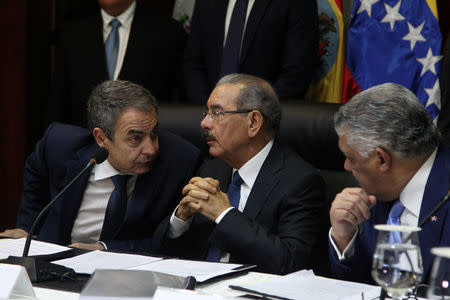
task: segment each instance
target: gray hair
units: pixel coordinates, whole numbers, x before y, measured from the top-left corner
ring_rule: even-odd
[[[261,78],[255,76],[244,74],[229,74],[220,79],[216,85],[217,86],[225,84],[237,84],[243,85],[237,98],[237,110],[248,109],[253,109],[258,110],[264,117],[263,128],[268,131],[274,136],[279,129],[281,118],[281,106],[278,97],[269,82]]]
[[[334,117],[334,125],[338,136],[346,135],[347,143],[364,157],[368,157],[377,146],[405,158],[421,156],[432,152],[440,143],[441,136],[430,115],[417,98],[411,91],[400,85],[392,83],[384,83],[370,88],[356,95],[347,103],[341,107]]]
[[[91,131],[96,127],[101,128],[111,141],[114,135],[116,123],[124,109],[132,108],[146,113],[154,108],[158,114],[158,104],[156,100],[148,90],[143,87],[128,81],[123,81],[117,80],[115,81],[105,81],[98,85],[91,93],[87,104],[88,116],[88,124]]]

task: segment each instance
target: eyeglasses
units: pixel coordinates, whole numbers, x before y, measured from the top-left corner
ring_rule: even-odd
[[[219,111],[215,110],[209,111],[203,111],[202,116],[202,118],[206,118],[204,117],[209,116],[209,119],[212,120],[218,120],[224,116],[226,114],[248,113],[254,110],[255,109],[241,109],[243,110],[225,111]]]

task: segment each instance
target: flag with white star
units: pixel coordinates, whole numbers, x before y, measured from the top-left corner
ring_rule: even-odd
[[[398,83],[412,90],[434,118],[438,115],[441,107],[439,82],[442,58],[441,52],[442,38],[437,17],[437,11],[436,0],[354,0],[353,12],[349,26],[343,94],[344,101],[348,100],[354,95],[361,91],[378,84],[389,82]]]

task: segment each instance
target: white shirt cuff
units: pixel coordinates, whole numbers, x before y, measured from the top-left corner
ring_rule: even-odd
[[[216,218],[215,223],[217,224],[221,223],[220,222],[223,218],[230,210],[234,208],[235,207],[230,207],[225,210]]]
[[[184,221],[176,217],[175,214],[178,208],[178,205],[172,214],[170,220],[170,224],[168,230],[167,236],[170,238],[176,238],[180,236],[188,230],[192,221],[192,217],[186,221]]]
[[[345,259],[350,258],[354,253],[354,244],[356,237],[358,233],[358,227],[357,229],[349,243],[341,254],[333,239],[331,235],[332,226],[329,231],[329,238],[332,245],[337,255],[339,260],[341,261]]]
[[[105,243],[101,241],[98,241],[97,243],[102,245],[104,247],[104,251],[108,251],[108,249]]]

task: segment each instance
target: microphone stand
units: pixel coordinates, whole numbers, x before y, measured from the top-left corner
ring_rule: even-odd
[[[449,200],[450,193],[450,189],[445,196],[442,199],[431,211],[419,224],[418,227],[422,228],[438,210]],[[387,298],[387,293],[382,287],[380,295],[380,300],[385,300],[386,296]],[[405,243],[409,241],[411,239],[412,235],[413,234],[409,234],[406,238],[404,242]]]
[[[52,205],[81,175],[95,163],[95,161],[91,159],[81,172],[78,173],[76,177],[75,177],[56,195],[44,208],[40,213],[33,224],[27,236],[23,252],[22,257],[28,257],[32,236],[36,230],[39,224],[41,219]]]
[[[28,256],[32,237],[36,230],[42,218],[53,204],[72,184],[94,164],[103,162],[108,157],[108,151],[104,148],[99,148],[84,168],[59,192],[42,210],[34,222],[30,230],[26,239],[22,257],[10,256],[6,259],[0,260],[1,263],[20,265],[24,266],[30,278],[33,283],[47,280],[53,277],[66,278],[76,278],[76,274],[73,269],[38,259],[37,258]]]

